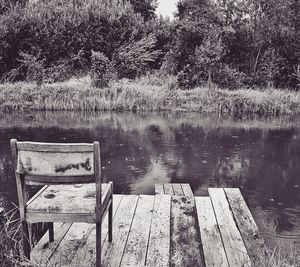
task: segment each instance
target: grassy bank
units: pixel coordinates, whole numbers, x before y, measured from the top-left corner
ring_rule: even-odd
[[[300,112],[300,93],[285,90],[271,89],[260,90],[246,89],[242,89],[233,91],[221,89],[197,88],[190,90],[181,90],[176,88],[174,80],[170,77],[162,78],[145,77],[134,81],[123,81],[113,82],[110,87],[102,89],[92,87],[90,79],[87,77],[79,79],[72,79],[61,83],[43,84],[40,89],[35,83],[27,83],[23,82],[0,84],[0,110],[5,111],[32,109],[30,110],[132,110],[130,111],[145,110],[175,110],[209,112],[218,112],[224,114],[245,113],[268,114],[272,115],[289,114],[296,114]]]

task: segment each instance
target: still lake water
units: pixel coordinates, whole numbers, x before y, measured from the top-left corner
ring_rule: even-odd
[[[203,115],[195,113],[116,113],[52,112],[21,112],[23,113],[0,114],[0,195],[4,196],[8,204],[12,202],[17,203],[15,180],[12,174],[12,166],[9,143],[10,139],[50,142],[85,142],[100,141],[102,166],[104,180],[114,182],[115,193],[136,194],[154,194],[154,184],[159,182],[164,183],[190,183],[195,195],[206,196],[208,187],[239,187],[250,208],[259,227],[269,245],[273,246],[279,241],[296,243],[300,247],[300,118],[237,118],[214,115]]]

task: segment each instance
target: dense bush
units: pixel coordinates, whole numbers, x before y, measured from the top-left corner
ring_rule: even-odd
[[[92,85],[100,88],[108,86],[108,84],[112,77],[112,67],[111,63],[107,57],[102,53],[100,52],[96,52],[92,51],[92,55],[91,64],[92,62],[91,71]]]
[[[20,53],[35,56],[38,50],[39,60],[43,60],[43,68],[50,81],[60,80],[58,68],[65,68],[64,75],[69,76],[67,72],[74,74],[81,72],[87,73],[91,66],[92,50],[101,52],[109,59],[116,58],[127,60],[118,64],[131,64],[131,68],[139,69],[141,65],[145,66],[154,59],[155,53],[154,49],[156,38],[147,38],[145,23],[142,16],[134,12],[133,8],[128,2],[114,1],[109,5],[100,0],[93,0],[80,1],[75,5],[73,1],[53,0],[49,1],[39,1],[22,6],[15,6],[0,17],[0,76],[23,80],[27,74],[31,77],[31,71],[33,67],[24,66],[24,62],[20,61]],[[145,45],[152,49],[151,54],[147,48],[141,50],[137,61],[133,62],[125,51],[131,48],[139,48],[144,41],[150,42]],[[18,73],[12,77],[9,73],[13,70],[13,74]],[[144,52],[150,54],[144,56]]]
[[[176,78],[179,88],[184,89],[186,90],[195,87],[198,83],[199,85],[199,79],[200,75],[194,72],[195,68],[194,68],[189,64],[185,65],[182,70],[178,72]]]
[[[177,19],[172,25],[170,30],[172,35],[170,49],[165,56],[165,60],[162,65],[164,70],[168,70],[170,74],[176,74],[180,87],[187,88],[206,83],[214,83],[221,87],[237,88],[243,85],[251,87],[284,87],[295,88],[299,82],[295,71],[300,63],[300,16],[300,2],[292,0],[266,1],[255,0],[250,2],[234,0],[226,1],[216,0],[213,5],[209,0],[183,0],[178,3]]]
[[[245,86],[245,74],[227,65],[223,65],[213,73],[213,80],[219,87],[223,88],[232,89],[236,89],[241,88],[244,84]]]
[[[141,40],[137,41],[131,41],[120,46],[114,55],[113,60],[115,68],[117,72],[119,78],[127,77],[128,78],[134,78],[146,72],[148,65],[156,60],[160,54],[160,50],[154,50],[155,45],[156,41],[155,35],[151,34],[148,36],[144,36]]]
[[[160,68],[162,73],[176,76],[179,87],[186,89],[199,85],[216,84],[220,87],[237,88],[241,86],[256,87],[278,87],[295,88],[299,87],[300,44],[300,2],[293,0],[259,0],[247,1],[233,0],[227,1],[217,0],[212,2],[208,0],[182,0],[178,2],[176,19],[172,20],[155,17],[156,0],[135,0],[119,1],[85,0],[81,1],[45,0],[33,1],[21,0],[0,1],[0,81],[30,80],[38,83],[61,81],[70,77],[89,73],[92,67],[92,51],[99,51],[112,63],[118,78],[135,78],[146,73],[150,70],[156,70]]]

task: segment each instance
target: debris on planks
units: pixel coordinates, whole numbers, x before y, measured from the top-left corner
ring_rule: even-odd
[[[194,201],[194,197],[180,196],[172,196],[171,211],[171,255],[170,259],[171,263],[171,266],[191,266],[196,267],[205,266],[201,255],[202,253],[200,237],[196,223],[196,214]]]

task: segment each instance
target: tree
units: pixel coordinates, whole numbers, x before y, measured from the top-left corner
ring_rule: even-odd
[[[249,77],[248,81],[250,85],[254,84],[259,85],[273,84],[276,86],[286,86],[295,87],[296,81],[292,76],[293,68],[299,64],[299,25],[300,21],[298,0],[248,0],[244,1],[238,0],[217,0],[217,4],[223,19],[222,21],[223,41],[227,52],[223,60],[228,64],[234,65],[241,71],[246,73]]]
[[[155,11],[157,7],[157,0],[129,0],[130,4],[132,5],[135,12],[141,14],[145,21],[147,21],[154,18],[155,16]]]
[[[177,80],[180,86],[187,89],[191,87],[208,81],[210,85],[212,81],[212,73],[222,57],[223,53],[223,49],[220,23],[219,18],[214,6],[208,0],[181,0],[178,4],[178,12],[176,15],[179,20],[174,23],[173,30],[173,45],[166,57],[165,69],[171,69],[177,76]]]
[[[0,0],[0,15],[7,11],[14,6],[18,4],[19,5],[23,6],[29,1],[27,0]]]

